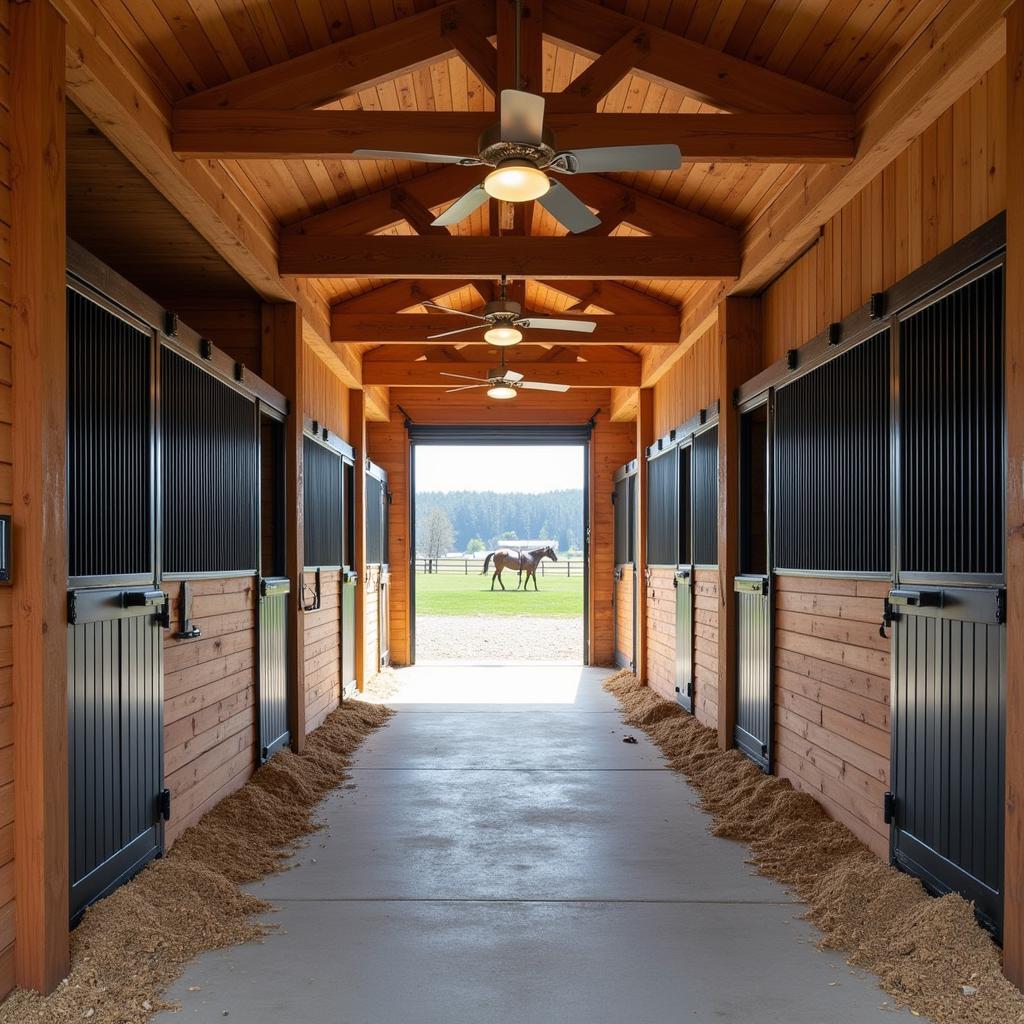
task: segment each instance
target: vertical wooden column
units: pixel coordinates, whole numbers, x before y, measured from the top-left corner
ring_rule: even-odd
[[[636,425],[638,473],[636,483],[637,506],[635,564],[636,577],[634,622],[635,676],[642,682],[646,681],[647,661],[646,657],[647,627],[646,601],[647,585],[647,532],[649,489],[646,450],[654,441],[654,388],[641,388],[639,392]]]
[[[365,485],[367,450],[366,437],[365,399],[363,391],[353,389],[350,393],[349,413],[350,417],[349,440],[355,449],[353,509],[354,517],[353,541],[354,545],[352,568],[357,577],[355,600],[355,667],[358,690],[363,691],[368,677],[365,653],[366,631],[365,592],[367,568],[366,561],[365,516]]]
[[[66,975],[69,962],[67,696],[65,449],[66,431],[65,25],[48,0],[11,5],[12,130],[11,143],[12,216],[11,259],[13,310],[13,631],[16,983],[48,992]]]
[[[288,630],[289,727],[294,751],[300,752],[304,749],[306,735],[305,648],[303,600],[304,529],[303,441],[305,357],[302,315],[297,305],[291,303],[265,304],[262,308],[262,360],[263,376],[289,399],[289,414],[285,429],[286,509],[291,511],[287,516],[285,570],[292,583],[292,599],[289,604]]]
[[[1011,175],[1007,183],[1007,252],[1005,306],[1005,370],[1007,462],[1006,526],[1007,650],[1005,777],[1006,807],[1004,877],[1004,972],[1013,983],[1024,989],[1024,744],[1020,741],[1024,735],[1024,407],[1012,398],[1024,390],[1024,190],[1018,177]],[[1006,74],[1007,78],[1006,127],[1007,165],[1020,167],[1024,158],[1024,0],[1017,0],[1007,10]]]
[[[744,297],[728,297],[719,304],[717,328],[719,395],[719,470],[718,551],[720,603],[718,629],[718,736],[720,748],[726,749],[733,746],[736,714],[736,607],[732,583],[739,570],[739,417],[734,406],[734,393],[739,386],[761,369],[762,356],[760,300]]]

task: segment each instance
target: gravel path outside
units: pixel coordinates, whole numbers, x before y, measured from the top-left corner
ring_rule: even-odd
[[[455,661],[489,664],[513,661],[583,663],[583,619],[526,616],[520,617],[416,616],[416,658],[418,663],[441,661]]]

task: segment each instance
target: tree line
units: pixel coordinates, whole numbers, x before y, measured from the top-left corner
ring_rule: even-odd
[[[522,539],[548,539],[556,541],[560,551],[581,550],[583,538],[583,490],[567,489],[535,494],[485,491],[421,492],[416,494],[416,550],[419,557],[437,557],[449,551],[491,550],[511,540]]]

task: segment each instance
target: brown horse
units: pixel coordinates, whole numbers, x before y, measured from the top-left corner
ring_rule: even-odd
[[[542,559],[547,558],[553,561],[558,560],[551,546],[524,552],[508,549],[500,549],[487,554],[481,574],[487,575],[489,563],[494,559],[494,571],[490,588],[493,592],[495,578],[503,590],[505,590],[501,577],[503,570],[518,571],[519,577],[516,590],[522,585],[522,574],[526,572],[526,583],[524,590],[528,588],[529,579],[533,579],[535,591],[539,589],[536,580],[536,570]]]

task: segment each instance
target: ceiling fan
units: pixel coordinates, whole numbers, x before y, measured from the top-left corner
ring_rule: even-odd
[[[507,278],[503,275],[501,279],[500,297],[485,304],[482,314],[464,312],[427,301],[422,304],[430,309],[449,314],[462,316],[478,321],[472,325],[427,336],[431,340],[475,330],[485,330],[484,340],[493,345],[500,347],[512,346],[522,341],[524,330],[552,330],[591,333],[596,329],[596,321],[554,318],[545,316],[523,315],[521,304],[507,297]]]
[[[553,134],[544,128],[545,100],[542,96],[515,88],[500,91],[500,121],[481,134],[476,157],[385,150],[357,149],[352,155],[363,158],[492,167],[483,182],[464,194],[431,223],[440,227],[461,222],[490,198],[512,202],[536,201],[572,233],[584,232],[601,222],[579,198],[545,172],[549,170],[559,174],[676,170],[683,159],[677,144],[600,147],[558,151]],[[522,81],[520,31],[523,0],[516,0],[516,36],[514,80],[518,86]]]
[[[547,383],[525,380],[523,374],[506,368],[503,352],[500,367],[489,370],[486,380],[450,372],[440,371],[441,376],[464,380],[473,382],[448,389],[445,393],[454,393],[486,386],[488,396],[494,399],[514,399],[519,389],[536,390],[563,393],[570,390],[569,385]]]

